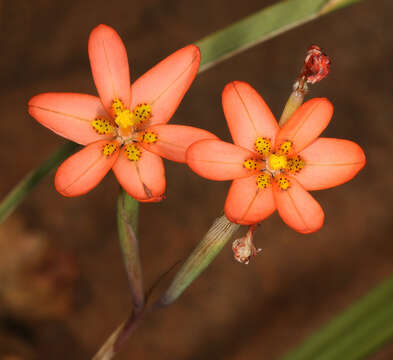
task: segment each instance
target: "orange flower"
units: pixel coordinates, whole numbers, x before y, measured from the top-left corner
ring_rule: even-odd
[[[333,112],[333,105],[325,98],[316,98],[308,101],[299,108],[281,129],[270,110],[262,98],[249,84],[235,81],[227,85],[222,94],[223,109],[235,145],[219,140],[202,140],[191,145],[187,152],[187,164],[199,175],[212,180],[229,180],[234,179],[225,204],[225,212],[228,219],[233,222],[246,225],[258,223],[270,215],[277,209],[284,222],[298,232],[309,233],[316,231],[323,225],[324,213],[318,202],[306,190],[319,190],[339,185],[351,179],[365,164],[365,156],[361,148],[355,143],[347,140],[318,137],[328,124]]]
[[[130,78],[127,54],[123,42],[114,29],[105,25],[99,25],[90,34],[88,49],[92,72],[99,97],[84,94],[68,93],[46,93],[35,96],[29,101],[28,111],[36,120],[53,131],[68,139],[87,146],[66,160],[57,171],[55,179],[55,188],[65,196],[79,196],[93,189],[112,168],[120,184],[131,196],[140,201],[158,201],[162,200],[166,185],[164,167],[161,157],[178,162],[185,162],[185,152],[189,145],[197,140],[216,137],[207,131],[187,126],[166,124],[173,115],[196,75],[200,62],[200,52],[198,46],[190,45],[177,51],[162,61],[138,79],[130,87]]]

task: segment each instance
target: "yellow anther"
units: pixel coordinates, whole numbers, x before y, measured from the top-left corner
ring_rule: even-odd
[[[243,165],[246,169],[251,170],[260,170],[262,167],[262,162],[257,160],[252,159],[248,159],[243,162]]]
[[[136,124],[139,124],[145,122],[150,119],[151,115],[152,109],[151,105],[144,103],[142,104],[140,104],[135,107],[133,113],[135,116],[135,120]]]
[[[301,157],[297,155],[298,156],[290,157],[287,159],[287,163],[286,170],[287,170],[292,173],[296,173],[300,171],[304,166],[305,165],[304,161]]]
[[[116,115],[115,121],[118,126],[124,129],[133,126],[135,123],[134,114],[132,113],[127,109],[126,109],[124,110],[123,110]]]
[[[93,128],[97,133],[101,135],[110,134],[114,132],[115,130],[115,128],[109,120],[102,118],[97,118],[91,122],[91,124]]]
[[[257,187],[261,189],[263,189],[269,187],[271,184],[271,175],[268,173],[265,172],[263,173],[257,177]]]
[[[275,178],[279,186],[282,190],[286,190],[291,186],[290,182],[288,178],[282,175],[280,175]]]
[[[119,99],[114,99],[112,104],[112,108],[113,112],[117,115],[121,113],[124,109],[125,108],[123,102]]]
[[[272,144],[270,140],[266,138],[258,137],[257,138],[255,144],[255,149],[257,152],[265,157],[266,156],[271,153],[272,148]]]
[[[282,143],[279,148],[279,153],[283,154],[287,154],[291,151],[292,147],[292,142],[290,141],[286,141]]]
[[[285,155],[283,155],[271,154],[268,160],[268,164],[270,169],[273,170],[279,170],[285,168],[287,164],[287,159]]]
[[[129,144],[125,146],[125,152],[127,156],[130,161],[137,162],[141,157],[142,152],[140,148],[136,145],[132,144]]]
[[[108,157],[112,155],[119,147],[119,144],[115,142],[110,142],[112,143],[107,143],[103,148],[103,154]]]
[[[145,143],[153,143],[157,142],[158,138],[158,135],[156,133],[148,131],[141,133],[140,141],[144,142]]]

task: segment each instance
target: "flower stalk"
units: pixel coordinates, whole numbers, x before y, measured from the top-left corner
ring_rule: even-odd
[[[137,236],[138,226],[139,202],[134,199],[121,189],[118,199],[117,206],[117,220],[120,246],[129,283],[133,307],[131,315],[115,330],[105,342],[93,358],[93,360],[110,360],[115,356],[121,346],[136,328],[143,316],[145,308],[145,298],[143,284],[143,280]]]
[[[111,360],[119,351],[121,347],[124,343],[132,334],[136,329],[145,315],[144,308],[142,312],[141,310],[137,315],[134,310],[126,321],[124,321],[110,336],[105,342],[94,357],[93,356],[92,360]]]
[[[320,81],[329,74],[331,61],[327,55],[323,53],[320,47],[316,45],[311,45],[308,50],[306,55],[302,69],[296,81],[293,86],[293,90],[285,106],[279,122],[280,127],[282,127],[302,104],[305,96],[308,91],[308,84],[313,84]]]
[[[119,237],[119,241],[128,278],[135,314],[139,313],[143,308],[145,303],[142,272],[139,253],[139,249],[137,237],[138,223],[138,218],[139,202],[131,197],[123,190],[121,190],[118,200],[117,207],[117,217]]]
[[[232,236],[238,229],[240,225],[230,222],[225,215],[223,215],[216,219],[211,227],[202,240],[197,246],[179,270],[171,284],[159,301],[159,305],[164,306],[172,304],[187,288],[207,267],[212,262]]]
[[[302,104],[303,103],[306,92],[305,87],[300,88],[298,84],[298,82],[294,83],[294,88],[289,97],[282,113],[279,123],[280,127],[282,127]]]

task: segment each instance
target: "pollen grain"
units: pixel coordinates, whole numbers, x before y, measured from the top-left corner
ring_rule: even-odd
[[[276,180],[279,186],[282,190],[288,190],[290,188],[291,184],[289,180],[286,176],[282,175],[278,175],[280,176],[276,176],[275,180]]]
[[[115,129],[115,128],[110,121],[104,118],[97,118],[91,122],[91,124],[93,128],[97,133],[101,135],[105,135],[109,134],[114,133]]]
[[[272,179],[270,174],[266,172],[264,172],[258,176],[257,179],[257,187],[260,189],[264,189],[270,186],[271,186],[271,179]]]
[[[257,153],[265,157],[270,154],[270,153],[272,149],[272,145],[271,141],[267,138],[257,137],[255,143],[254,147]]]
[[[136,145],[132,144],[129,144],[125,146],[125,152],[127,156],[127,158],[131,161],[136,162],[141,158],[142,152],[140,148]]]
[[[110,157],[119,147],[119,145],[115,142],[110,142],[112,143],[108,143],[103,146],[103,154],[108,157]]]

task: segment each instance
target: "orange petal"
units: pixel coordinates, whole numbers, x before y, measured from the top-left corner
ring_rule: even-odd
[[[161,125],[156,125],[146,129],[146,133],[152,133],[157,135],[158,139],[156,142],[152,143],[141,142],[141,145],[146,149],[156,154],[169,160],[184,163],[186,162],[186,151],[190,145],[197,141],[204,139],[218,139],[215,135],[205,130],[189,126],[177,125],[170,125],[165,124]]]
[[[279,129],[277,121],[262,97],[247,83],[238,81],[234,81],[226,85],[222,94],[222,102],[225,115],[234,143],[238,145],[254,151],[255,142],[257,137],[268,138],[273,141]]]
[[[200,140],[189,147],[186,153],[187,163],[192,170],[201,176],[213,180],[230,180],[250,176],[256,172],[246,169],[243,165],[244,161],[251,158],[255,158],[255,154],[247,149],[219,140]]]
[[[127,53],[124,45],[118,33],[112,28],[106,25],[101,24],[92,30],[89,38],[88,49],[93,78],[98,92],[102,102],[107,112],[113,116],[112,105],[114,99],[120,99],[126,107],[129,107],[131,99],[130,80],[129,67]]]
[[[346,182],[353,178],[363,167],[366,161],[364,153],[360,146],[353,142],[348,140],[328,138],[319,138],[313,143],[301,152],[300,155],[305,161],[305,166],[296,176],[297,180],[302,184],[305,189],[310,190],[318,190],[336,186]]]
[[[108,117],[98,97],[85,94],[67,93],[42,93],[31,98],[28,104],[28,110],[30,115],[43,125],[58,134],[68,139],[83,145],[91,143],[101,139],[107,139],[113,137],[113,135],[100,135],[94,131],[91,122],[98,117]]]
[[[260,189],[257,186],[257,175],[255,175],[240,179],[236,179],[233,181],[228,194],[225,205],[225,213],[227,218],[231,221],[239,224],[246,225],[256,224],[272,214],[276,208],[275,202],[273,196],[272,188]]]
[[[311,233],[317,231],[322,227],[324,220],[324,213],[320,205],[293,177],[289,178],[291,184],[288,190],[281,190],[275,181],[273,181],[273,192],[277,207],[277,209],[281,217],[286,224],[295,230],[301,233]]]
[[[57,171],[55,178],[55,186],[58,192],[67,197],[73,197],[82,195],[93,189],[99,183],[112,167],[119,155],[119,150],[118,150],[110,156],[105,156],[103,153],[103,147],[109,142],[106,140],[101,140],[87,146],[64,161]]]
[[[158,156],[150,152],[143,149],[140,160],[136,162],[130,161],[127,157],[123,148],[118,160],[112,169],[120,184],[128,194],[138,201],[149,202],[154,202],[161,201],[166,188],[165,171],[162,159]]]
[[[294,152],[299,152],[309,145],[319,136],[329,123],[333,113],[333,106],[326,98],[314,98],[303,104],[292,116],[279,132],[276,140],[276,144],[279,145],[283,142],[288,140],[292,142]]]
[[[185,94],[189,88],[197,73],[200,62],[200,51],[198,47],[194,45],[189,45],[175,52],[163,60],[135,81],[132,85],[132,100],[131,109],[134,109],[138,104],[147,103],[152,106],[152,116],[144,127],[150,126],[154,124],[160,124],[168,122],[176,110]]]

